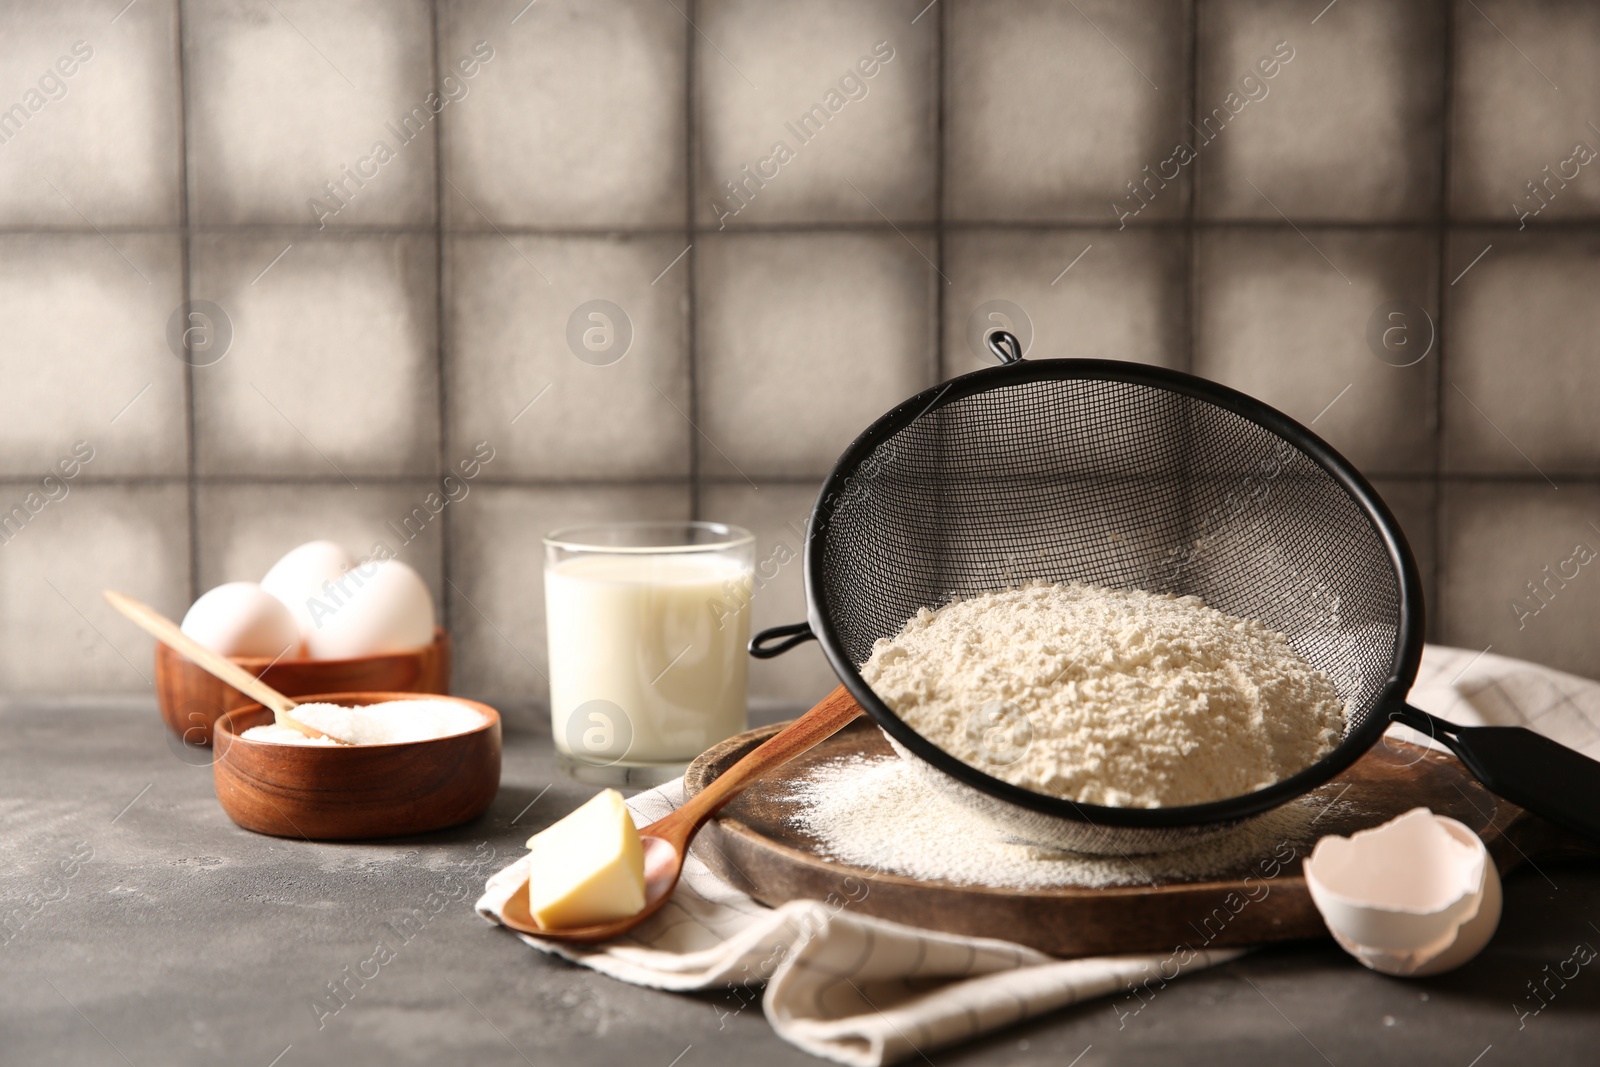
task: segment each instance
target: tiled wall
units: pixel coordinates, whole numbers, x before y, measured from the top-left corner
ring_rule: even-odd
[[[968,326],[980,304],[1006,299],[1028,316],[1034,355],[1130,358],[1188,369],[1250,391],[1313,426],[1372,476],[1399,513],[1427,573],[1432,637],[1600,676],[1600,571],[1572,561],[1577,544],[1600,548],[1600,301],[1600,165],[1600,8],[1580,2],[874,0],[413,0],[14,0],[0,9],[0,505],[43,504],[0,548],[0,685],[8,692],[136,691],[148,685],[150,645],[99,603],[99,589],[117,586],[177,615],[199,589],[261,572],[284,548],[315,535],[402,547],[392,528],[481,440],[495,453],[469,493],[400,550],[432,583],[458,642],[458,689],[519,706],[544,697],[539,534],[592,517],[696,515],[752,525],[765,555],[796,547],[816,484],[852,434],[909,392],[978,365]],[[814,646],[751,670],[757,704],[807,704],[831,684]],[[595,299],[623,308],[633,338],[616,362],[568,344],[574,311]],[[169,321],[186,298],[219,306],[232,337],[186,348],[169,340]],[[756,598],[758,625],[800,619],[799,564],[787,564]],[[1368,341],[1376,310],[1406,301],[1416,362]],[[94,451],[77,476],[46,491],[39,478],[80,440]],[[793,128],[817,104],[829,118],[805,139]]]

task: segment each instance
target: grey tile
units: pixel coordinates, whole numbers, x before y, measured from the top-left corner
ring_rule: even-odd
[[[580,6],[449,0],[441,9],[441,66],[453,65],[482,45],[491,52],[472,85],[473,96],[447,115],[442,132],[447,226],[469,229],[514,226],[574,227],[681,226],[686,222],[686,43],[690,29],[679,5],[633,0],[598,0]]]
[[[447,244],[450,455],[465,455],[478,440],[492,441],[500,453],[490,477],[620,479],[688,476],[691,450],[686,294],[690,265],[682,237],[545,238],[458,235]],[[593,307],[594,300],[607,300],[622,311]]]
[[[467,483],[465,496],[442,506],[437,516],[424,500],[430,492],[438,492],[437,483],[419,481],[411,484],[368,484],[358,492],[343,484],[203,484],[197,491],[198,571],[201,592],[227,581],[259,581],[277,559],[294,547],[311,540],[333,540],[357,558],[390,554],[419,571],[435,597],[436,612],[443,618],[442,527],[445,513],[453,519],[478,486]],[[429,520],[425,522],[415,514],[419,507]]]
[[[1480,650],[1492,644],[1494,653],[1526,659],[1590,677],[1600,676],[1600,647],[1593,638],[1600,625],[1600,534],[1592,523],[1600,512],[1600,490],[1593,486],[1568,486],[1557,492],[1542,483],[1447,484],[1443,486],[1443,529],[1440,603],[1441,639],[1448,644]]]
[[[0,356],[0,474],[42,476],[75,441],[84,440],[95,452],[84,472],[91,477],[184,475],[187,462],[183,363],[168,350],[165,339],[169,317],[182,301],[181,242],[176,236],[117,233],[106,235],[0,236],[0,320],[5,323],[5,341]]]
[[[1574,0],[1509,3],[1502,0],[1457,1],[1454,19],[1456,26],[1450,205],[1454,217],[1529,225],[1600,214],[1600,179],[1592,174],[1600,144],[1600,72],[1593,59],[1600,40],[1600,7]],[[1580,143],[1588,149],[1586,155],[1574,152]]]
[[[186,488],[179,484],[128,487],[83,484],[40,509],[22,528],[7,527],[8,541],[0,555],[0,670],[8,694],[151,692],[153,642],[109,607],[101,597],[102,589],[115,589],[142,600],[171,617],[180,617],[188,604],[189,544]],[[8,509],[34,486],[0,482],[0,499]]]
[[[1155,172],[1187,135],[1188,61],[1186,8],[1151,0],[1083,0],[1070,6],[1038,0],[1003,0],[999,2],[950,4],[946,16],[946,214],[957,219],[1060,219],[1112,221],[1139,208],[1129,183],[1149,181],[1146,206],[1136,211],[1140,221],[1183,216],[1188,175],[1179,167],[1176,180],[1164,182]]]
[[[433,475],[438,464],[439,423],[434,240],[422,237],[202,237],[194,239],[191,292],[220,306],[232,321],[232,346],[218,362],[194,370],[193,384],[196,412],[197,468],[201,473],[350,478],[359,485],[360,475]]]
[[[702,224],[737,226],[753,223],[878,221],[881,213],[897,221],[931,219],[934,209],[936,101],[934,13],[917,26],[910,25],[927,0],[813,0],[776,6],[753,0],[713,0],[699,4],[695,22],[709,43],[696,51],[699,155],[697,219]]]
[[[1437,352],[1427,349],[1418,363],[1401,367],[1379,359],[1367,342],[1370,321],[1390,301],[1411,300],[1437,322],[1436,239],[1423,233],[1307,229],[1303,231],[1268,229],[1206,231],[1200,234],[1198,316],[1194,372],[1254,395],[1308,426],[1366,472],[1411,472],[1431,470],[1433,461]],[[1418,322],[1412,335],[1420,345],[1431,328]]]
[[[587,522],[638,519],[688,519],[690,496],[687,486],[549,488],[521,488],[481,485],[464,500],[452,526],[451,607],[455,653],[456,691],[469,696],[523,706],[533,701],[548,709],[547,652],[543,592],[543,534],[560,527]]]
[[[978,351],[982,327],[999,300],[1021,308],[1033,336],[1027,355],[1037,358],[1097,358],[1124,359],[1182,368],[1186,362],[1186,240],[1172,233],[1130,228],[1122,231],[1057,229],[958,230],[946,237],[945,270],[951,281],[944,301],[944,373],[947,377],[995,364],[992,354]]]
[[[10,4],[0,16],[0,85],[7,86],[0,102],[0,225],[74,228],[173,225],[179,220],[180,142],[181,113],[177,75],[177,0],[151,0],[121,14],[112,25],[104,4],[87,0],[64,0],[48,4]]]
[[[1488,244],[1494,246],[1449,289],[1452,332],[1443,410],[1445,461],[1450,470],[1559,477],[1562,472],[1593,473],[1600,462],[1600,438],[1594,433],[1594,414],[1600,402],[1600,365],[1594,357],[1594,336],[1600,328],[1600,309],[1592,298],[1600,278],[1600,238],[1590,234],[1510,233],[1466,230],[1452,234],[1449,253],[1452,271],[1466,267]]]
[[[1279,220],[1280,212],[1294,220],[1427,220],[1437,213],[1444,97],[1445,9],[1442,1],[1376,5],[1342,4],[1321,12],[1312,25],[1305,4],[1287,0],[1221,0],[1199,6],[1197,102],[1191,144],[1197,153],[1197,210],[1202,217]]]
[[[886,410],[933,381],[932,288],[939,280],[930,262],[933,242],[914,232],[908,237],[891,232],[882,234],[713,235],[701,238],[698,264],[699,421],[702,469],[714,477],[761,480],[762,476],[819,477],[827,472],[845,445]]]
[[[752,598],[752,634],[766,627],[802,622],[808,617],[803,581],[803,555],[805,530],[819,485],[768,485],[757,492],[742,482],[707,485],[701,493],[701,513],[707,519],[739,525],[753,531],[757,536],[755,588]],[[749,672],[752,721],[769,721],[807,710],[839,684],[819,645],[810,641],[772,660],[752,660]]]
[[[432,81],[430,5],[424,0],[356,0],[332,6],[309,0],[192,0],[185,4],[185,60],[190,129],[191,218],[202,224],[270,223],[320,228],[432,225],[435,205],[435,125],[439,114],[462,105],[449,85],[437,93]]]

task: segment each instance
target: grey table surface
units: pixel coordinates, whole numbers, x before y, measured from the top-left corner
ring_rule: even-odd
[[[234,826],[217,805],[207,760],[170,742],[150,700],[0,700],[0,1064],[186,1065],[613,1064],[660,1067],[761,1062],[765,1067],[818,1062],[774,1036],[756,1004],[727,991],[688,996],[634,988],[540,955],[478,918],[471,908],[487,872],[519,855],[523,840],[593,792],[556,773],[548,735],[533,728],[507,735],[501,794],[485,817],[453,830],[382,843],[322,844],[260,836]],[[1312,1064],[1435,1063],[1465,1066],[1600,1062],[1600,960],[1562,982],[1547,981],[1580,944],[1600,946],[1600,866],[1543,864],[1510,877],[1501,929],[1484,955],[1453,975],[1406,982],[1368,972],[1325,941],[1273,947],[1169,984],[1133,1015],[1105,1000],[1080,1005],[959,1047],[926,1050],[926,1064]],[[378,969],[336,1013],[328,984]],[[386,962],[364,965],[381,939],[394,950]],[[1550,989],[1534,1001],[1529,982]]]

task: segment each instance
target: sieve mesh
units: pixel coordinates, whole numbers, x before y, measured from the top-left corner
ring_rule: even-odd
[[[1041,361],[967,376],[1002,379],[920,398],[890,413],[845,454],[814,513],[807,569],[815,621],[836,667],[859,699],[871,693],[856,671],[878,639],[895,635],[916,611],[1041,578],[1200,596],[1209,605],[1282,631],[1301,656],[1333,679],[1347,706],[1346,742],[1364,747],[1375,735],[1363,728],[1389,696],[1416,626],[1404,609],[1410,559],[1385,538],[1388,517],[1357,498],[1325,466],[1343,462],[1286,418],[1233,392],[1172,372],[1092,361]],[[893,713],[863,700],[881,724]],[[1330,776],[1354,758],[1328,759]],[[1209,815],[1215,823],[1228,814],[1223,806]]]

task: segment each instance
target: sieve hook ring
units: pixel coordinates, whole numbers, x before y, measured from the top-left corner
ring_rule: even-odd
[[[1005,365],[1020,363],[1023,358],[1022,347],[1018,338],[1012,333],[1003,329],[991,331],[985,338],[986,343],[991,352]]]
[[[748,650],[753,657],[767,659],[780,655],[798,645],[816,637],[808,622],[768,628],[753,636],[748,645]],[[784,639],[776,644],[769,644],[779,639]]]

